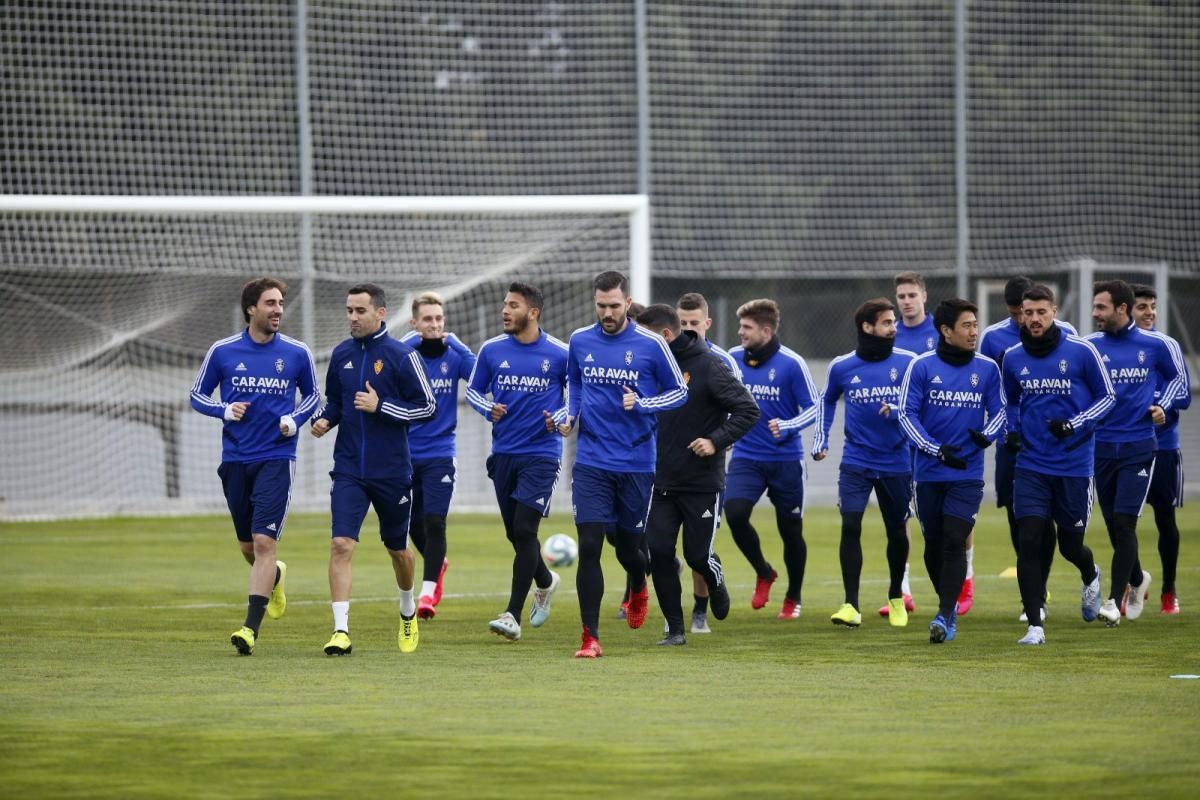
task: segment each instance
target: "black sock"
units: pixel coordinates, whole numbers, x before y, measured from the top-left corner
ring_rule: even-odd
[[[269,600],[269,597],[258,595],[248,595],[248,608],[244,626],[252,629],[257,638]]]
[[[788,585],[785,596],[801,604],[801,594],[807,559],[807,547],[803,535],[803,518],[795,518],[777,512],[776,518],[783,544],[783,555],[788,575]]]
[[[886,530],[887,540],[886,555],[889,573],[889,582],[888,599],[899,598],[903,596],[903,579],[909,552],[909,546],[905,524]]]
[[[863,557],[861,544],[862,512],[843,512],[841,516],[842,520],[839,547],[839,557],[845,602],[859,609],[859,590]]]
[[[1040,617],[1044,596],[1043,574],[1041,561],[1044,548],[1042,538],[1050,535],[1053,524],[1039,517],[1030,517],[1019,520],[1020,539],[1017,564],[1018,582],[1023,607],[1030,625],[1040,625]]]
[[[446,520],[444,516],[431,516],[424,517],[425,540],[421,551],[423,559],[423,580],[436,582],[440,574],[447,552]]]
[[[617,528],[614,540],[617,559],[625,569],[628,577],[628,589],[630,593],[639,593],[645,590],[649,568],[649,560],[646,555],[647,551],[644,533],[640,533]],[[671,569],[675,568],[672,562]]]
[[[706,614],[708,609],[708,597],[693,594],[694,602],[693,615],[702,614]]]

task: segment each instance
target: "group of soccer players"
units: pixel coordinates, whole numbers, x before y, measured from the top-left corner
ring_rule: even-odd
[[[780,311],[771,299],[750,300],[737,310],[740,345],[726,353],[705,338],[711,322],[704,297],[690,292],[673,305],[636,306],[624,274],[605,271],[592,281],[596,323],[576,330],[565,344],[540,328],[544,299],[537,287],[514,281],[502,301],[503,332],[473,352],[446,328],[443,299],[430,292],[412,301],[411,331],[395,339],[388,330],[386,292],[371,283],[347,291],[346,312],[351,336],[332,350],[322,408],[313,357],[305,345],[278,332],[286,286],[269,277],[246,283],[240,298],[247,330],[212,345],[191,391],[194,409],[223,419],[223,454],[219,473],[241,549],[251,568],[246,619],[230,640],[240,654],[252,654],[264,618],[284,615],[286,564],[275,557],[290,502],[298,430],[307,422],[317,438],[338,427],[332,474],[329,578],[334,633],[323,649],[329,656],[350,654],[351,559],[367,510],[374,507],[399,590],[399,650],[412,653],[419,642],[418,621],[436,617],[447,566],[446,520],[454,488],[458,383],[465,380],[467,403],[493,425],[488,469],[513,557],[509,604],[487,627],[508,641],[519,641],[527,594],[534,592],[527,624],[537,629],[547,621],[560,579],[541,559],[538,533],[559,477],[565,437],[576,435],[571,494],[580,550],[576,582],[583,631],[576,658],[599,658],[603,544],[609,541],[626,575],[621,615],[632,629],[648,618],[650,576],[666,623],[660,646],[686,645],[676,544],[693,573],[692,633],[708,633],[707,611],[724,620],[732,604],[714,541],[723,514],[738,548],[757,573],[750,606],[764,609],[779,573],[765,558],[750,513],[765,491],[774,508],[787,582],[778,619],[798,619],[808,550],[803,535],[806,469],[801,430],[814,424],[813,460],[826,459],[837,402],[844,400],[844,444],[838,479],[844,600],[830,621],[850,628],[861,625],[862,524],[869,497],[874,491],[886,531],[889,590],[881,615],[903,628],[914,608],[909,580],[907,519],[914,508],[924,537],[924,565],[939,599],[928,633],[932,644],[953,640],[973,601],[973,526],[984,496],[983,451],[996,442],[996,501],[1007,510],[1027,631],[1020,644],[1045,643],[1046,585],[1055,546],[1081,572],[1081,617],[1112,625],[1141,615],[1152,578],[1139,561],[1136,526],[1144,502],[1154,507],[1163,569],[1162,613],[1179,613],[1174,583],[1180,541],[1173,510],[1183,501],[1177,414],[1191,402],[1187,370],[1177,343],[1154,329],[1154,290],[1113,280],[1094,285],[1095,335],[1084,338],[1060,321],[1052,290],[1019,276],[1004,289],[1010,317],[980,333],[976,305],[954,297],[927,314],[925,282],[913,271],[895,276],[895,300],[869,299],[855,311],[856,348],[832,361],[820,393],[803,358],[779,341]],[[1083,540],[1096,491],[1114,550],[1108,598],[1102,598],[1101,571]],[[410,538],[424,561],[419,591]]]

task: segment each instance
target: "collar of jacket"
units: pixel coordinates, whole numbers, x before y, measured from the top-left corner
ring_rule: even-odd
[[[770,358],[779,351],[781,344],[777,336],[773,335],[771,339],[759,349],[745,348],[744,352],[747,365],[751,367],[756,367]]]

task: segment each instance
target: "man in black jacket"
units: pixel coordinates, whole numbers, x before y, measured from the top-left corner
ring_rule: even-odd
[[[656,472],[647,527],[655,592],[667,623],[667,633],[658,645],[685,645],[680,579],[675,566],[676,541],[682,524],[684,557],[689,567],[703,575],[709,589],[712,612],[717,619],[725,619],[730,603],[720,562],[712,548],[718,526],[725,478],[725,450],[754,426],[759,416],[758,406],[739,378],[691,332],[681,332],[678,315],[672,306],[655,303],[639,315],[636,322],[665,338],[689,387],[688,400],[682,407],[658,415]]]

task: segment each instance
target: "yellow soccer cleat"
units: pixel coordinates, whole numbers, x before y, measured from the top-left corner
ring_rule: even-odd
[[[324,647],[324,651],[326,655],[335,656],[349,655],[352,651],[352,646],[351,641],[347,633],[339,630],[335,632],[330,640]]]
[[[244,626],[231,635],[230,640],[233,645],[236,649],[239,655],[248,656],[252,654],[254,648],[256,636],[253,630]]]
[[[908,623],[908,612],[906,608],[904,598],[890,598],[888,601],[889,613],[888,618],[890,626],[897,627],[905,627]]]
[[[286,608],[285,582],[287,571],[287,564],[282,561],[277,561],[276,564],[279,571],[279,580],[272,589],[266,611],[267,615],[272,619],[279,619],[285,614]]]
[[[413,653],[417,648],[419,640],[419,633],[418,622],[415,616],[410,618],[401,617],[401,623],[398,638],[398,645],[401,652],[406,653]]]
[[[849,603],[844,603],[830,618],[833,624],[855,628],[861,625],[861,614],[854,606]]]

